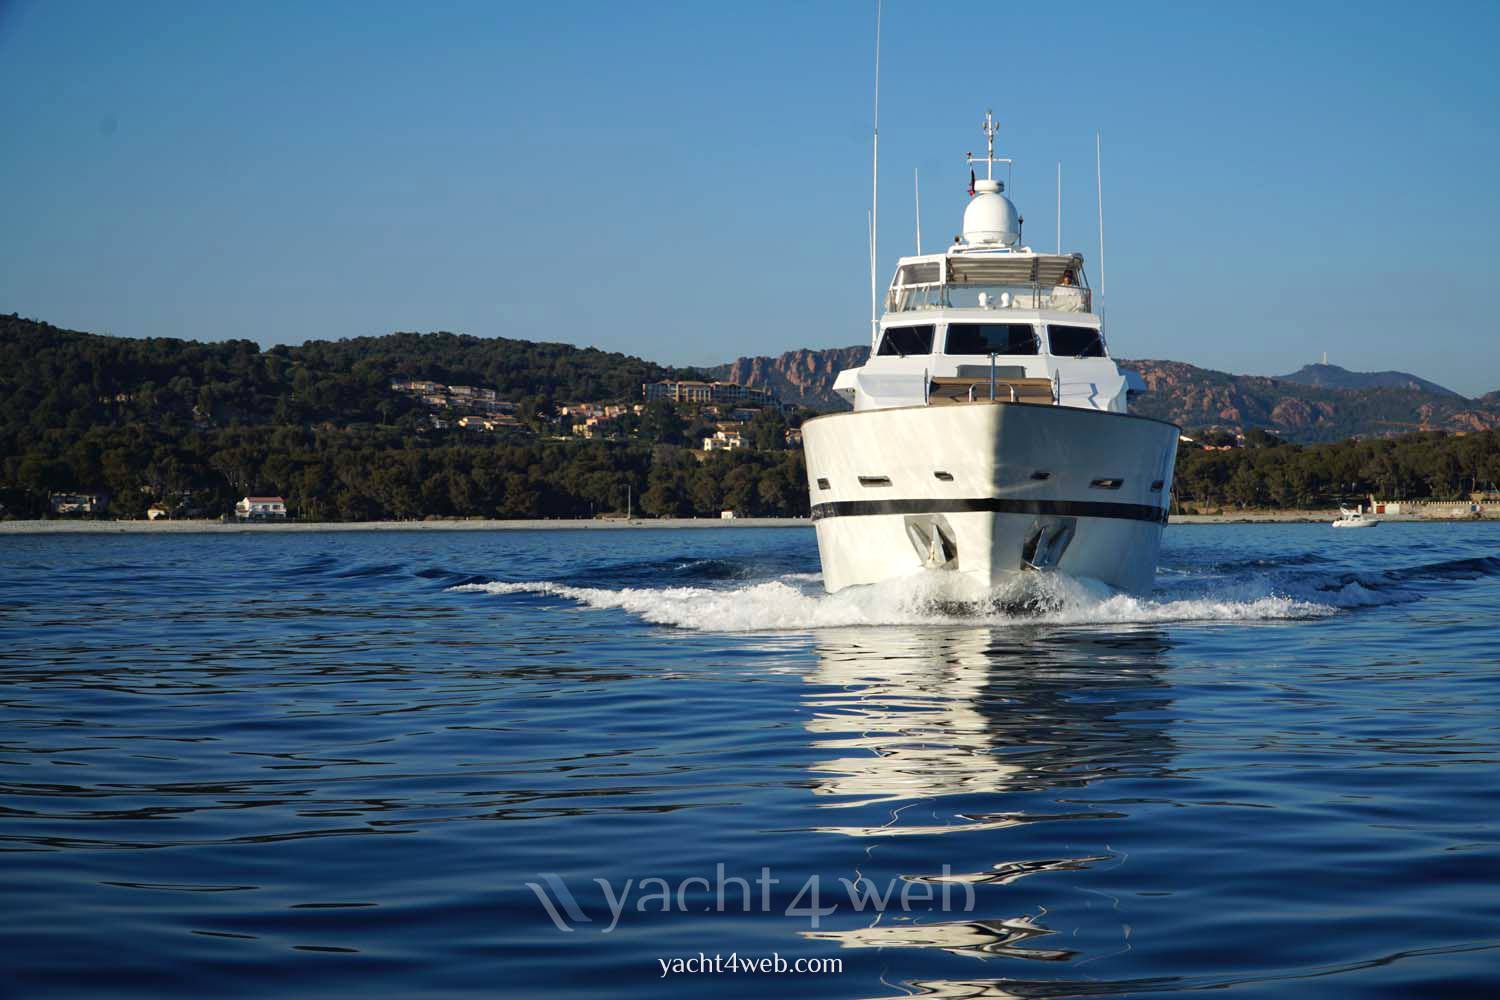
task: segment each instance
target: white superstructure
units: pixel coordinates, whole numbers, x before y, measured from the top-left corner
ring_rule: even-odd
[[[949,569],[989,587],[1027,569],[1056,570],[1101,581],[1131,592],[1149,592],[1167,510],[1179,428],[1128,414],[1129,398],[1145,386],[1135,373],[1122,373],[1110,357],[1079,254],[1039,253],[1022,244],[1021,219],[994,173],[995,125],[986,115],[987,155],[969,162],[986,164],[986,177],[972,180],[961,238],[944,252],[900,258],[866,364],[841,372],[833,388],[853,405],[853,412],[821,416],[804,424],[804,447],[825,583],[829,591],[909,574],[925,567]]]

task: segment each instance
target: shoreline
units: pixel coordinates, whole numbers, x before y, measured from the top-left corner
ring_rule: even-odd
[[[812,528],[813,522],[808,518],[749,517],[730,519],[709,518],[555,519],[451,519],[410,521],[328,522],[274,521],[247,523],[206,520],[28,520],[0,521],[0,535],[113,534],[226,534],[306,532],[513,531],[563,530],[572,531],[662,530],[701,530],[747,528]],[[1251,511],[1215,514],[1173,515],[1167,525],[1272,524],[1329,524],[1337,515],[1337,511]],[[1477,520],[1494,521],[1500,518],[1428,518],[1405,514],[1380,516],[1377,520],[1401,523],[1471,523]]]
[[[1330,525],[1339,515],[1338,510],[1322,511],[1299,510],[1295,511],[1247,511],[1234,513],[1179,515],[1171,515],[1168,525],[1221,524],[1319,524]],[[1500,511],[1496,514],[1477,517],[1426,517],[1413,514],[1391,514],[1371,515],[1376,522],[1387,523],[1420,524],[1469,523],[1500,520]]]
[[[1167,525],[1230,524],[1327,524],[1339,516],[1337,510],[1324,511],[1304,510],[1272,511],[1252,511],[1228,513],[1208,514],[1172,514]],[[1416,520],[1408,517],[1393,516],[1382,520]]]
[[[746,518],[730,519],[710,518],[555,519],[454,519],[410,521],[327,522],[271,521],[242,523],[211,520],[100,520],[21,520],[0,522],[0,534],[23,534],[226,533],[233,534],[283,532],[478,531],[687,529],[812,527],[809,518]]]

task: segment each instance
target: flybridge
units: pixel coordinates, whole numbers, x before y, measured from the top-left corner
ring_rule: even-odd
[[[941,308],[1006,308],[1047,309],[1065,312],[1091,312],[1091,295],[1083,271],[1083,257],[1078,254],[1063,255],[955,246],[949,253],[901,258],[885,300],[888,313]]]

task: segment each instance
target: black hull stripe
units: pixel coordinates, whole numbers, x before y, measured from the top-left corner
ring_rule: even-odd
[[[1165,524],[1168,518],[1167,510],[1151,505],[1090,501],[1025,500],[1004,498],[958,498],[954,499],[901,499],[838,501],[816,504],[811,507],[811,516],[814,521],[829,517],[983,512],[1000,513],[1126,519]]]

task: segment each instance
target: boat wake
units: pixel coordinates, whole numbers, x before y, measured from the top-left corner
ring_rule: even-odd
[[[460,576],[447,590],[565,602],[590,610],[622,610],[646,622],[708,632],[800,631],[851,626],[979,624],[1154,624],[1178,622],[1250,622],[1318,618],[1354,610],[1410,603],[1463,581],[1500,575],[1500,558],[1488,556],[1448,559],[1407,566],[1354,570],[1313,552],[1282,557],[1215,561],[1195,560],[1160,567],[1155,592],[1147,599],[1122,594],[1101,583],[1054,573],[1027,573],[996,589],[983,589],[948,571],[929,571],[875,585],[848,588],[832,595],[823,591],[819,573],[791,572],[785,562],[757,560],[697,560],[684,557],[630,565],[618,564],[593,577],[548,581],[500,582]]]
[[[819,573],[792,572],[783,560],[692,559],[685,557],[611,566],[589,577],[550,581],[501,582],[463,576],[451,581],[448,591],[565,601],[590,610],[621,610],[650,623],[711,632],[795,631],[855,626],[977,624],[1153,624],[1177,622],[1249,622],[1317,618],[1360,609],[1405,604],[1463,581],[1500,576],[1500,556],[1455,558],[1399,567],[1353,569],[1313,552],[1280,557],[1213,561],[1195,559],[1161,566],[1151,598],[1131,597],[1096,581],[1052,573],[1027,573],[996,589],[984,589],[948,571],[929,571],[875,585],[852,587],[830,595],[823,590]]]
[[[1368,595],[1321,594],[1316,598],[1276,592],[1262,580],[1208,588],[1191,583],[1163,588],[1149,600],[1117,593],[1101,583],[1054,574],[1028,574],[1003,587],[987,591],[947,572],[928,572],[897,580],[826,594],[816,574],[790,574],[764,581],[731,586],[593,587],[550,581],[466,583],[450,588],[454,591],[561,598],[590,609],[620,609],[648,622],[695,630],[722,632],[799,630],[870,625],[1165,623],[1169,622],[1240,622],[1321,617],[1349,607],[1371,603]]]

